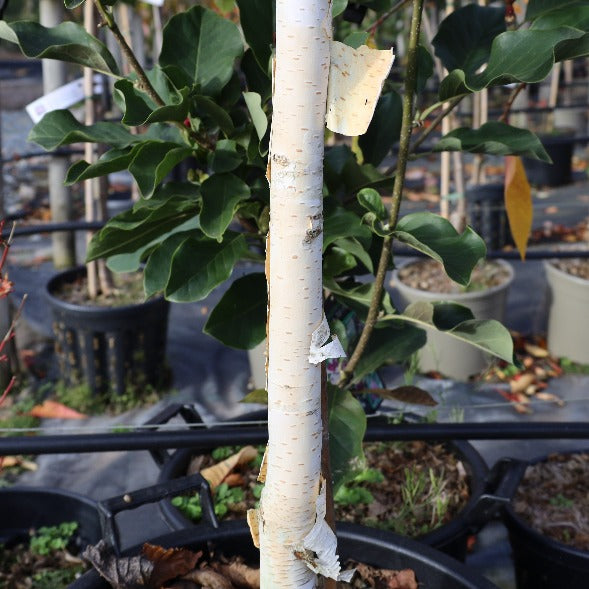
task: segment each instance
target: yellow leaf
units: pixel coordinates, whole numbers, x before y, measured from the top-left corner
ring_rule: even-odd
[[[510,227],[511,233],[521,257],[523,261],[525,258],[528,240],[531,232],[533,213],[531,191],[530,187],[521,158],[517,156],[505,156],[505,205]]]

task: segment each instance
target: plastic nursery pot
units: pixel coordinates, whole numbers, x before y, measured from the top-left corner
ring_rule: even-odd
[[[566,129],[562,129],[560,134],[546,135],[541,135],[540,139],[546,151],[552,160],[552,164],[539,160],[524,157],[523,161],[529,183],[535,186],[540,186],[555,187],[570,184],[572,180],[572,159],[575,143],[574,131]]]
[[[421,542],[433,547],[459,560],[464,560],[466,556],[468,538],[479,530],[485,519],[481,519],[479,506],[481,499],[487,492],[487,477],[488,469],[484,460],[471,444],[465,441],[451,441],[446,444],[447,448],[461,460],[467,473],[470,493],[468,501],[461,511],[449,522],[416,539]],[[161,469],[158,482],[165,484],[169,481],[185,476],[192,458],[196,455],[210,452],[215,448],[202,446],[198,447],[181,449],[168,456],[166,460],[160,463]],[[194,528],[196,525],[168,500],[163,500],[159,505],[163,519],[173,529]],[[239,417],[240,421],[267,419],[266,413],[261,411]],[[226,436],[226,445],[239,445],[232,442],[232,432],[228,430]]]
[[[589,365],[589,280],[574,276],[560,269],[547,261],[544,264],[549,291],[549,312],[547,338],[547,345],[551,354],[557,357],[565,357],[575,362]]]
[[[586,589],[588,585],[589,573],[589,552],[569,546],[548,537],[533,528],[517,514],[511,504],[507,504],[503,511],[503,520],[508,530],[515,570],[517,589],[563,589]],[[529,462],[523,462],[515,461],[512,468],[519,470],[519,478],[523,476],[526,466],[536,464],[546,460],[545,456]]]
[[[466,192],[466,196],[469,225],[483,238],[489,250],[498,250],[507,245],[513,244],[504,203],[504,184],[481,184],[469,188]]]
[[[28,541],[30,534],[30,530],[45,526],[54,526],[64,522],[74,521],[78,523],[78,528],[76,534],[76,544],[82,550],[86,545],[95,543],[102,537],[102,533],[97,503],[89,498],[67,491],[47,488],[25,487],[15,487],[0,490],[0,544],[12,545]]]
[[[350,558],[376,567],[399,570],[409,568],[414,570],[420,587],[443,589],[497,589],[493,584],[469,570],[461,563],[431,548],[409,539],[349,524],[342,524],[337,527],[338,543],[338,552],[343,563]],[[183,547],[195,550],[203,550],[204,555],[222,553],[228,555],[241,555],[252,562],[257,562],[259,554],[253,545],[248,527],[243,521],[222,523],[219,528],[196,531],[192,529],[178,531],[149,541],[153,544],[165,547]],[[107,589],[111,586],[94,571],[88,571],[71,585],[69,589]],[[140,547],[128,552],[133,555],[139,552]]]
[[[440,301],[453,301],[470,308],[476,319],[493,319],[504,322],[506,303],[509,289],[514,277],[514,270],[510,264],[502,260],[495,260],[508,272],[508,278],[502,284],[481,290],[459,293],[436,293],[417,289],[403,283],[399,277],[399,269],[417,261],[411,258],[393,271],[393,279],[399,306],[402,310],[411,303],[419,301],[431,302]],[[472,375],[480,372],[488,366],[491,358],[481,350],[441,332],[427,329],[427,344],[418,351],[420,372],[436,371],[456,380],[465,380]]]
[[[56,354],[62,379],[68,387],[86,383],[94,394],[111,390],[123,395],[129,383],[157,386],[163,382],[166,374],[165,354],[169,304],[162,296],[139,304],[116,307],[85,306],[61,300],[57,295],[63,283],[71,283],[84,276],[86,271],[84,266],[55,275],[47,284],[47,296],[52,313]]]

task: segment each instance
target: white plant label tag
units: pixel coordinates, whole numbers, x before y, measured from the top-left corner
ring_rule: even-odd
[[[334,132],[349,136],[357,136],[365,133],[372,119],[384,82],[390,71],[394,60],[393,50],[376,50],[363,45],[356,49],[336,41],[331,41],[331,58],[329,75],[326,122],[327,128]]]
[[[156,6],[160,7],[163,6],[164,2],[164,0],[142,0],[146,3]]]
[[[331,335],[329,325],[324,314],[320,324],[313,332],[311,336],[311,343],[309,355],[309,362],[316,365],[327,359],[334,358],[345,358],[346,354],[339,340],[336,335]],[[332,341],[328,342],[330,335]]]
[[[54,90],[30,103],[25,107],[27,112],[35,124],[39,122],[47,112],[67,108],[85,99],[83,83],[83,78],[79,78]],[[102,91],[102,78],[98,73],[94,77],[94,92],[99,95]]]

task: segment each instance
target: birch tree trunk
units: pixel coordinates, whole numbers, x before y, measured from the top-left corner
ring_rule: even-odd
[[[295,553],[294,546],[300,545],[315,523],[316,501],[320,485],[321,435],[321,366],[309,362],[312,334],[320,326],[323,315],[322,292],[322,209],[323,153],[331,29],[331,2],[327,0],[276,0],[276,56],[274,76],[273,116],[268,177],[270,182],[271,216],[268,245],[269,267],[268,353],[269,357],[267,378],[269,433],[266,480],[258,518],[261,555],[261,581],[263,589],[313,588],[316,583],[315,575]]]

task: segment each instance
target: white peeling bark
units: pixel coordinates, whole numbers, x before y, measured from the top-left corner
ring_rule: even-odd
[[[312,332],[320,325],[323,313],[322,296],[322,209],[323,153],[331,26],[331,2],[327,0],[276,0],[276,58],[274,76],[273,115],[269,169],[271,209],[269,252],[268,399],[269,439],[266,481],[259,513],[262,589],[312,588],[316,583],[315,575],[294,553],[293,545],[300,545],[314,524],[320,480],[321,435],[321,366],[309,363]]]

